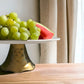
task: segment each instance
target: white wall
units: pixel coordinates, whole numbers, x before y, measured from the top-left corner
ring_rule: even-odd
[[[13,11],[18,13],[18,14],[21,19],[22,20],[26,20],[30,18],[34,20],[39,21],[39,9],[38,0],[0,0],[0,15],[8,14],[9,13]],[[35,63],[39,63],[39,45],[33,44],[29,45],[28,43],[27,47],[28,47],[27,51],[28,50],[30,57],[33,61]],[[0,63],[1,65],[4,61],[6,59],[9,47],[9,45],[4,45],[0,44]]]

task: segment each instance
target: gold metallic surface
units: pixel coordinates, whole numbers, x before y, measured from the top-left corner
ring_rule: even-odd
[[[1,70],[5,71],[16,72],[16,73],[26,71],[30,71],[34,69],[35,67],[35,66],[29,58],[29,57],[27,53],[26,48],[24,44],[12,44],[11,43],[10,48],[7,58],[4,63],[0,66]]]

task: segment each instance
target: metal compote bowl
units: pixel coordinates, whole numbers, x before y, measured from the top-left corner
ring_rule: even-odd
[[[7,58],[3,64],[2,64],[0,68],[4,71],[17,72],[22,72],[28,70],[32,70],[36,67],[35,66],[30,59],[27,53],[27,52],[26,48],[24,44],[12,44],[11,43],[10,48]]]
[[[13,41],[15,40],[11,41],[13,40],[9,41],[2,41],[4,40],[0,41],[1,45],[2,43],[5,44],[11,44],[10,47],[8,55],[5,61],[0,67],[1,71],[8,72],[12,72],[16,73],[20,72],[29,71],[33,70],[35,68],[35,64],[31,61],[29,57],[26,49],[25,44],[30,43],[42,43],[54,41],[59,40],[59,38],[54,38],[56,39],[52,39],[40,40],[35,40],[21,41]]]

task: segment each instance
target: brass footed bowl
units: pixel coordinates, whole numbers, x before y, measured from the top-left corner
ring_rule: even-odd
[[[35,64],[33,64],[28,55],[26,48],[24,44],[11,44],[10,47],[8,55],[6,60],[5,61],[0,67],[1,70],[7,72],[13,72],[18,73],[19,72],[30,71],[34,69],[35,68]]]
[[[32,40],[24,41],[10,40],[5,40],[7,41],[2,40],[1,39],[0,44],[11,44],[10,47],[9,52],[7,58],[4,63],[0,66],[0,71],[5,71],[3,72],[7,74],[12,72],[16,73],[20,72],[29,71],[33,70],[35,68],[35,64],[33,63],[32,62],[29,57],[26,49],[25,44],[30,44],[33,43],[33,44],[37,43],[35,44],[40,43],[38,44],[43,43],[50,42],[60,40],[60,38],[55,38],[51,39],[39,40]]]

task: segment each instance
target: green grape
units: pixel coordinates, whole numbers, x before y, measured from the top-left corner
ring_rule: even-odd
[[[29,19],[28,21],[27,19],[27,25],[29,25],[32,20],[33,19]]]
[[[13,27],[14,26],[17,26],[19,29],[20,25],[19,23],[14,23]]]
[[[1,35],[6,37],[9,33],[9,31],[7,27],[3,27],[1,30]]]
[[[38,31],[38,28],[35,26],[30,28],[30,33],[34,33]]]
[[[13,33],[18,32],[18,27],[16,26],[12,26],[10,29],[11,32]]]
[[[21,33],[27,31],[27,28],[23,27],[21,27],[20,30]]]
[[[16,19],[18,17],[17,13],[13,12],[12,11],[9,15],[9,18],[14,19]]]
[[[38,40],[39,36],[35,33],[34,33],[32,34],[31,34],[30,38],[33,40]]]
[[[19,19],[17,13],[13,12],[9,13],[11,14],[5,15],[0,16],[0,39],[3,40],[1,39],[6,39],[13,40],[11,39],[17,40],[21,40],[19,39],[24,40],[29,40],[27,39],[38,40],[39,39],[40,33],[41,32],[40,28],[36,27],[36,22],[31,19],[29,19],[26,23],[25,21],[21,21],[20,18]]]
[[[8,39],[11,40],[13,39],[12,35],[14,34],[9,31]]]
[[[33,19],[29,19],[28,21],[27,19],[27,23],[31,22],[32,20]]]
[[[21,22],[20,18],[16,18],[15,21],[20,24]]]
[[[13,26],[15,22],[14,23],[13,19],[8,19],[6,23],[6,25],[10,27],[11,26]]]
[[[37,36],[40,36],[40,32],[39,31],[35,32],[39,35]]]
[[[26,31],[25,31],[28,35],[30,38],[30,31],[28,30]]]
[[[0,25],[0,29],[4,26]]]
[[[37,36],[40,36],[40,32],[41,32],[40,28],[37,28],[37,32],[35,32],[39,35]]]
[[[40,32],[41,32],[41,29],[39,28],[36,29]]]
[[[40,33],[37,31],[36,33],[32,33],[30,37],[32,40],[38,40],[39,39]]]
[[[16,21],[14,21],[14,23],[15,25]]]
[[[27,22],[23,21],[20,23],[21,28],[22,27],[27,27]]]
[[[31,29],[31,28],[36,26],[36,23],[33,21],[31,21],[31,23],[30,21],[28,25],[27,23],[28,28]]]
[[[23,32],[22,31],[20,38],[22,40],[28,40],[29,37],[27,33]]]
[[[20,40],[20,32],[17,32],[13,33],[13,39],[16,40]]]
[[[0,25],[4,25],[2,26],[6,25],[7,19],[8,18],[4,15],[1,15],[3,16],[0,16]]]
[[[30,33],[28,29],[24,27],[21,27],[20,30],[21,34],[23,32],[25,32],[29,35],[27,36],[30,36]]]

